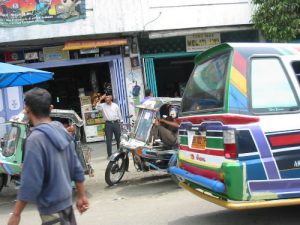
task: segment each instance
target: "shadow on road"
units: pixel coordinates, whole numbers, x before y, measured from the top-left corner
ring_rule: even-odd
[[[174,182],[170,177],[170,175],[166,174],[155,174],[150,176],[142,177],[131,178],[128,180],[126,180],[122,182],[115,186],[107,188],[108,189],[117,189],[116,192],[118,195],[126,197],[140,197],[141,195],[146,196],[152,196],[159,195],[170,192],[180,190],[180,189]]]
[[[289,207],[267,208],[261,209],[257,209],[240,211],[224,210],[212,213],[200,214],[196,216],[184,217],[178,220],[168,223],[170,225],[194,225],[198,224],[205,225],[227,225],[229,224],[242,225],[294,225],[299,224],[299,218],[300,206],[291,206]]]

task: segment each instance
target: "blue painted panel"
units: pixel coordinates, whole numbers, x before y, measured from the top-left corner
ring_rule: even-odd
[[[283,194],[279,194],[278,197],[279,199],[286,198],[292,198],[299,197],[300,195],[300,193],[298,192],[296,193],[291,193]]]
[[[114,59],[110,64],[111,79],[113,91],[118,104],[120,108],[124,123],[125,122],[126,123],[130,122],[128,121],[129,119],[125,117],[129,114],[128,104],[127,95],[127,90],[125,80],[124,68],[123,61],[122,59]]]
[[[247,104],[247,100],[245,96],[241,94],[241,93],[237,88],[232,85],[230,85],[229,105],[229,111],[232,112],[237,112],[235,111],[241,112],[241,111],[245,112],[249,112],[248,106]]]
[[[267,179],[266,174],[264,169],[260,158],[259,155],[256,155],[252,156],[239,157],[240,163],[246,163],[247,180],[265,180]]]
[[[300,169],[292,169],[294,170],[290,170],[280,171],[281,177],[283,179],[296,178],[300,178]]]

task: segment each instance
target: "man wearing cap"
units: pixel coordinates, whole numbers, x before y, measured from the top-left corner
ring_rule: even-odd
[[[110,157],[112,153],[112,139],[114,133],[114,135],[117,143],[117,147],[119,150],[120,144],[120,138],[121,134],[120,123],[122,123],[123,122],[119,106],[116,103],[112,102],[112,96],[109,92],[108,94],[104,94],[97,103],[96,105],[96,109],[102,111],[103,117],[105,121],[105,133],[106,137],[107,153],[108,157]],[[100,102],[104,99],[106,99],[105,100],[104,104]]]
[[[176,121],[176,119],[178,116],[178,111],[176,108],[172,108],[172,106],[169,110],[169,116],[165,119],[161,118],[156,120],[155,122],[156,128],[153,135],[161,139],[162,142],[166,145],[170,147],[173,147],[177,142],[177,133],[179,125]]]

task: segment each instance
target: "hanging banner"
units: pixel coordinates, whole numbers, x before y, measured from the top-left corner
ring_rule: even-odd
[[[186,36],[186,50],[187,52],[202,51],[219,44],[221,43],[220,33],[205,33],[201,34],[197,34],[191,35]]]
[[[27,26],[37,24],[42,24],[61,23],[73,21],[79,19],[85,18],[86,14],[85,9],[85,0],[0,0],[0,27],[8,27]]]

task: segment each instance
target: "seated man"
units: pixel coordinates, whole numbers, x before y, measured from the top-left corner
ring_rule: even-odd
[[[156,125],[155,137],[160,138],[162,142],[166,145],[170,147],[174,146],[177,142],[177,133],[179,125],[176,121],[177,115],[178,115],[178,111],[175,107],[171,107],[169,111],[169,115],[167,118],[163,119],[156,119],[155,124]]]

